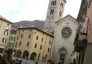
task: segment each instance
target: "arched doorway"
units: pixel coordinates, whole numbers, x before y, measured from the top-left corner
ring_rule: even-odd
[[[16,57],[21,58],[22,51],[19,49],[18,49],[14,51]]]
[[[23,59],[28,59],[29,55],[29,53],[26,49],[23,53]]]
[[[59,51],[59,60],[63,61],[62,62],[62,64],[66,63],[65,62],[66,57],[67,53],[67,51],[63,46]]]
[[[13,56],[16,56],[16,50],[13,50]]]
[[[18,49],[17,52],[17,57],[20,58],[21,58],[21,53],[22,53],[20,49]]]
[[[30,57],[30,60],[35,60],[35,59],[37,55],[35,52],[33,52]]]

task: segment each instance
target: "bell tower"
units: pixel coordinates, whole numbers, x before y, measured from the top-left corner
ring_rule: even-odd
[[[55,21],[57,21],[63,17],[64,5],[65,7],[66,0],[49,0],[49,4],[47,12],[46,21],[45,20],[44,30],[48,32],[53,34],[54,29]]]

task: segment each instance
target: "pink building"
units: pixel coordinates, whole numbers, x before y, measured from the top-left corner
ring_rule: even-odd
[[[75,45],[75,52],[76,50],[79,54],[79,59],[78,64],[92,64],[92,59],[91,61],[92,57],[92,50],[91,52],[92,48],[92,0],[82,0],[81,5],[79,12],[78,18],[77,19],[79,22],[79,26],[78,37],[76,38]]]

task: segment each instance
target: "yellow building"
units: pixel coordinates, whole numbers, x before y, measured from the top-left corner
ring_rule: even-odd
[[[11,22],[5,18],[0,15],[0,46],[4,46],[4,48],[7,44],[9,39],[7,38],[9,38],[9,34],[12,22]]]
[[[25,59],[26,58],[32,60],[46,61],[50,59],[51,49],[51,48],[53,37],[51,34],[46,33],[46,32],[39,29],[35,27],[27,27],[23,28],[18,28],[16,35],[16,39],[14,47],[16,49],[20,49],[22,53],[21,52],[22,55],[18,57],[21,57]]]

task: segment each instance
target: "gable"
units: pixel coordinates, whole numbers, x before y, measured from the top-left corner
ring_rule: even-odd
[[[78,24],[77,20],[70,15],[68,15],[59,20],[54,23],[59,24],[60,24],[60,23],[68,21],[72,21],[76,24]]]

